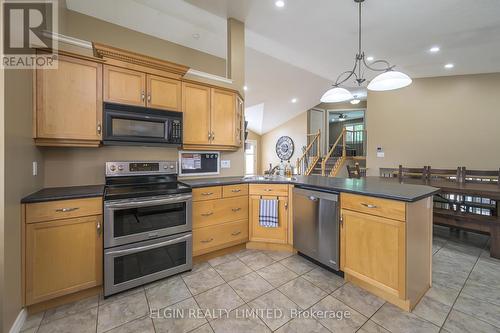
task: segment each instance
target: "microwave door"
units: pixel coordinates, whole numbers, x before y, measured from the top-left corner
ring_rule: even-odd
[[[138,143],[136,144],[147,143],[167,144],[172,142],[168,141],[169,127],[169,122],[168,118],[153,116],[136,115],[124,112],[108,111],[105,114],[105,128],[104,143],[113,144]]]

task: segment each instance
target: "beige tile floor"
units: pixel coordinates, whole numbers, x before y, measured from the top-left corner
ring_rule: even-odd
[[[433,246],[433,286],[411,314],[404,312],[375,296],[348,283],[336,275],[315,265],[299,256],[278,252],[246,250],[213,259],[208,262],[196,265],[191,272],[165,279],[106,299],[96,296],[30,316],[23,328],[23,332],[69,332],[73,333],[86,332],[229,332],[379,332],[500,332],[500,260],[490,258],[488,252],[488,237],[464,232],[451,232],[446,228],[435,227]],[[324,310],[349,311],[350,316],[343,319],[313,318],[293,318],[291,310]],[[180,318],[150,318],[150,310],[160,310],[160,314],[187,313],[198,310],[205,315]],[[241,318],[244,311],[251,313],[252,309],[280,309],[282,315],[275,316],[256,311],[260,315]],[[206,315],[206,309],[226,309],[228,313]]]

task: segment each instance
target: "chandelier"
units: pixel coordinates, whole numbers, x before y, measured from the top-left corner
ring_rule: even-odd
[[[361,15],[362,3],[366,0],[354,0],[358,5],[359,18],[358,35],[358,52],[355,57],[355,61],[352,70],[345,71],[338,76],[332,88],[325,92],[321,98],[321,102],[330,103],[346,101],[354,98],[350,91],[340,86],[353,77],[358,86],[362,86],[366,81],[364,74],[365,68],[369,70],[382,73],[378,75],[369,82],[367,89],[373,91],[385,91],[398,89],[409,85],[413,82],[409,76],[401,72],[393,70],[395,66],[384,60],[376,60],[368,64],[365,58],[365,54],[362,49],[361,38]]]

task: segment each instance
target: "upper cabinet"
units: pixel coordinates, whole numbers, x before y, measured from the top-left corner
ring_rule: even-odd
[[[140,72],[117,67],[104,65],[104,100],[108,102],[141,106],[145,106],[146,96],[146,74]]]
[[[185,149],[200,149],[235,150],[241,147],[242,110],[243,104],[241,98],[233,91],[188,82],[184,82],[182,88],[182,110],[184,114],[184,131],[183,140]]]
[[[177,80],[114,66],[104,65],[104,100],[108,102],[148,107],[173,111],[181,111],[181,81]]]
[[[102,67],[100,63],[81,58],[77,58],[60,55],[57,69],[53,70],[37,69],[35,73],[34,110],[34,137],[37,145],[54,146],[98,146],[101,140],[102,122]]]
[[[181,111],[181,82],[178,80],[148,74],[146,77],[147,79],[147,106],[152,108],[161,109],[165,109],[173,111]]]

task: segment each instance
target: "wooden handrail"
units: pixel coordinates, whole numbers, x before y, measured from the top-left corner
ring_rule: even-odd
[[[320,137],[321,133],[319,128],[316,134],[307,134],[307,136],[315,136],[310,143],[309,143],[301,157],[297,159],[297,173],[306,175],[310,173],[314,167],[314,163],[315,165],[320,156]],[[309,156],[310,151],[314,145],[315,143],[317,148],[316,153],[317,156],[315,156],[311,164],[307,168],[307,170],[303,170],[302,171],[301,166],[306,157]]]
[[[322,176],[325,176],[326,166],[326,164],[328,160],[331,156],[335,150],[341,138],[344,138],[343,140],[344,142],[343,156],[345,156],[345,137],[346,130],[344,127],[341,133],[335,142],[332,147],[325,156],[322,162],[322,167],[321,165],[322,171]]]

